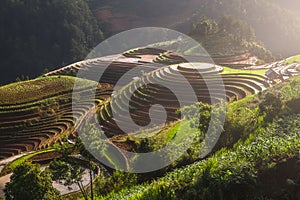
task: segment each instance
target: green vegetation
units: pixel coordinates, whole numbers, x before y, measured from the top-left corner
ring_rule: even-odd
[[[139,183],[139,176],[135,174],[122,172],[120,171],[116,171],[111,174],[106,174],[102,173],[99,177],[98,176],[95,182],[95,192],[98,194],[105,195],[111,192],[117,192],[123,189],[124,187],[133,186]]]
[[[299,146],[298,128],[296,123],[300,118],[298,104],[300,97],[300,78],[296,77],[262,92],[262,86],[265,82],[263,76],[265,70],[256,70],[252,71],[225,67],[222,75],[227,92],[237,99],[245,99],[233,103],[228,102],[226,112],[226,119],[223,131],[215,147],[206,158],[200,160],[199,156],[210,121],[212,108],[217,109],[215,114],[219,114],[226,109],[218,105],[213,107],[206,103],[200,103],[186,107],[176,112],[177,105],[171,100],[167,90],[159,87],[155,84],[147,84],[150,79],[158,79],[180,85],[181,83],[167,66],[157,71],[144,74],[144,78],[135,80],[120,90],[115,96],[114,101],[107,100],[103,105],[100,100],[99,111],[100,123],[111,123],[105,131],[99,131],[93,126],[81,127],[85,134],[81,134],[82,143],[78,142],[73,146],[64,141],[65,145],[59,151],[62,157],[51,162],[49,168],[53,180],[62,181],[68,186],[77,183],[84,199],[150,199],[194,199],[199,197],[209,199],[239,199],[243,197],[247,199],[259,198],[266,196],[270,198],[286,196],[290,190],[296,191],[293,195],[297,195],[297,188],[293,186],[299,184],[296,175],[288,177],[290,185],[281,186],[282,192],[271,195],[263,185],[266,174],[275,172],[282,163],[289,163],[296,159]],[[3,120],[6,115],[15,119],[12,123],[8,120],[1,123],[1,130],[9,130],[2,134],[2,139],[3,158],[7,153],[18,154],[18,147],[27,151],[31,148],[35,151],[40,143],[43,149],[59,140],[63,135],[67,135],[75,129],[70,101],[65,101],[65,95],[70,94],[76,77],[57,76],[39,78],[34,80],[17,83],[2,87],[3,96],[10,93],[16,98],[24,98],[16,103],[26,105],[3,105]],[[116,146],[124,146],[134,152],[147,152],[157,150],[168,144],[172,140],[174,147],[179,153],[183,143],[187,141],[192,142],[186,152],[177,160],[169,166],[154,172],[138,175],[114,172],[110,168],[107,174],[105,170],[96,180],[92,179],[99,164],[90,153],[99,154],[117,169],[125,164],[128,169],[136,167],[140,164],[137,158],[127,158]],[[143,116],[148,109],[140,108],[149,104],[149,96],[155,102],[156,98],[170,106],[174,118],[164,126],[160,132],[156,135],[156,127],[145,131],[137,131],[132,135],[121,136],[115,132],[111,113],[113,108],[116,112],[124,110],[124,98],[131,98],[132,104],[131,109],[136,109],[137,116]],[[42,152],[53,151],[49,149],[24,156],[8,165],[9,169],[16,169],[24,164],[27,159]],[[199,93],[202,99],[205,88],[203,81],[192,73],[187,73],[186,77],[201,89]],[[9,116],[15,112],[14,108],[24,108],[29,117],[24,125],[23,118],[19,120],[18,115]],[[85,172],[90,172],[90,185],[89,190],[83,187],[82,178]],[[82,84],[82,92],[88,91],[95,82],[83,80],[79,80]],[[82,120],[81,115],[86,116],[86,108],[83,107],[75,120]],[[54,97],[57,99],[43,106],[34,102],[43,102]],[[6,138],[13,139],[18,146],[11,145],[5,142]],[[128,90],[139,89],[132,97],[128,97]],[[180,122],[178,116],[183,113],[190,115]],[[99,88],[99,97],[94,97],[101,100],[101,88],[107,94],[106,88],[102,88],[100,83]],[[218,120],[213,120],[213,127],[221,126]],[[217,72],[208,71],[210,76],[214,78]],[[16,133],[8,132],[17,128],[22,131]],[[144,139],[134,137],[143,135],[151,136]],[[166,159],[174,156],[172,152],[166,154]],[[200,108],[200,117],[194,112]],[[197,136],[192,140],[188,136],[193,134]],[[147,83],[146,87],[138,87],[142,83]],[[252,91],[249,86],[256,87],[257,91]],[[30,147],[29,139],[36,147]],[[32,95],[25,99],[25,93]],[[84,158],[75,157],[80,153]],[[22,83],[28,86],[23,90]],[[87,145],[89,152],[82,145]],[[287,130],[291,130],[289,134],[285,134]],[[46,86],[54,87],[48,90]],[[21,137],[24,132],[26,137]],[[185,68],[180,69],[183,73]],[[264,85],[265,89],[270,86]],[[145,119],[140,117],[140,121]],[[104,135],[108,135],[108,140]]]
[[[265,61],[270,61],[273,59],[271,54],[261,43],[257,42],[256,36],[254,31],[252,27],[244,21],[230,15],[224,15],[218,22],[212,19],[203,16],[196,20],[192,23],[192,27],[189,34],[195,39],[200,42],[207,52],[213,57],[222,57],[239,55],[247,52],[251,52],[254,55]]]
[[[99,130],[93,125],[88,125],[84,127],[83,132],[80,136],[81,141],[84,145],[85,146],[80,149],[85,149],[84,147],[88,148],[89,153],[85,153],[90,157],[93,157],[89,155],[91,154],[100,156],[113,166],[116,170],[120,167],[118,166],[124,166],[123,163],[127,161],[125,157],[124,158],[122,154],[120,154],[120,150],[114,146],[111,142],[106,139],[103,139],[104,135],[103,131]],[[96,158],[99,159],[99,157]]]
[[[215,153],[205,160],[188,165],[182,168],[177,168],[163,177],[144,184],[133,186],[129,186],[118,192],[113,192],[105,196],[99,196],[98,199],[193,199],[201,197],[207,199],[252,199],[265,197],[279,199],[284,198],[293,199],[297,199],[300,191],[296,188],[300,181],[297,177],[297,170],[290,175],[286,175],[284,171],[280,171],[282,165],[288,165],[295,160],[299,160],[298,156],[300,139],[298,122],[300,118],[299,109],[290,103],[300,99],[300,95],[299,84],[300,78],[296,77],[289,82],[274,87],[258,95],[251,96],[242,100],[228,105],[227,112],[227,118],[224,127],[224,131],[214,151]],[[271,190],[263,186],[270,183],[263,177],[268,176],[276,176],[282,182],[274,183]],[[281,175],[286,178],[284,180],[280,179]],[[280,187],[281,190],[277,192]]]
[[[197,11],[187,17],[180,22],[177,22],[174,26],[176,29],[182,32],[189,32],[192,26],[197,20],[203,16],[206,16],[215,20],[219,20],[224,14],[229,14],[248,23],[254,30],[258,40],[263,41],[268,50],[269,48],[273,54],[279,54],[287,56],[298,53],[297,43],[299,43],[299,38],[296,36],[300,29],[300,19],[296,12],[291,12],[291,10],[296,8],[291,8],[290,5],[297,4],[296,0],[292,0],[287,3],[282,0],[272,1],[262,0],[251,0],[247,1],[233,0],[228,0],[224,1],[220,0],[205,0],[197,3],[200,5],[194,6],[197,10]],[[286,44],[288,46],[283,46],[282,44]],[[281,5],[277,3],[281,1]],[[282,8],[284,7],[288,7],[288,9]],[[274,15],[275,12],[279,15]],[[220,42],[225,42],[225,39]]]
[[[51,69],[77,61],[84,59],[90,50],[102,40],[103,36],[98,24],[85,0],[68,0],[64,1],[54,0],[46,0],[42,1],[36,0],[29,1],[25,0],[5,0],[1,2],[0,15],[0,19],[7,19],[0,26],[1,32],[1,52],[0,56],[2,69],[7,71],[0,76],[0,84],[7,83],[15,81],[17,76],[26,75],[32,78],[41,74],[45,68]]]
[[[4,189],[6,199],[62,199],[81,198],[85,200],[104,199],[208,199],[234,199],[300,199],[300,107],[300,80],[299,71],[300,54],[268,65],[277,73],[265,75],[267,69],[245,70],[248,65],[274,61],[273,55],[281,59],[280,53],[286,55],[299,53],[300,15],[291,12],[291,7],[280,8],[281,0],[268,1],[264,0],[207,0],[195,1],[161,0],[158,4],[151,0],[100,0],[3,0],[0,7],[1,51],[0,55],[3,72],[0,84],[11,82],[18,76],[17,82],[0,87],[0,160],[6,159],[0,175],[7,175],[12,172],[11,180]],[[164,41],[103,58],[74,63],[85,58],[89,51],[103,39],[102,29],[107,36],[123,29],[134,27],[141,21],[153,25],[167,25],[189,35],[202,45],[193,47],[189,46],[189,42],[181,37],[172,40],[167,37],[159,38],[151,31],[145,31],[140,35],[150,40]],[[177,159],[173,163],[158,170],[141,174],[134,174],[117,171],[121,169],[131,171],[137,169],[146,162],[138,158],[145,153],[161,150],[168,145],[161,162]],[[94,74],[111,61],[99,82],[76,78],[77,71],[83,68],[86,73]],[[122,88],[115,85],[122,75],[143,64],[148,68],[137,73]],[[62,183],[70,190],[76,184],[80,191],[61,198],[52,184],[53,180]],[[224,66],[224,71],[219,75],[213,65],[201,68],[201,59],[206,60],[211,56],[217,65]],[[38,77],[45,67],[52,69],[69,63],[73,64]],[[194,91],[199,102],[193,105],[194,93],[187,91],[186,80]],[[189,106],[182,108],[179,96],[187,97]],[[156,122],[165,110],[168,118],[164,123]],[[189,65],[182,54],[195,62],[195,68]],[[39,165],[31,164],[29,160],[46,165],[42,171]],[[9,157],[28,152],[14,161]],[[164,111],[152,106],[158,104],[164,106]],[[89,178],[89,185],[84,185],[84,177]],[[101,130],[91,123],[99,122]],[[128,130],[121,130],[120,124],[125,125]],[[133,126],[128,119],[132,119],[138,126]],[[127,116],[127,101],[131,115]],[[221,117],[226,114],[224,123],[217,116]],[[148,124],[153,125],[148,130],[143,130]],[[170,90],[169,85],[176,89],[176,93]],[[73,90],[75,81],[79,87]],[[194,73],[200,68],[201,74]],[[126,151],[137,153],[129,155]],[[87,102],[83,97],[91,98]],[[108,54],[112,49],[106,48]],[[137,42],[142,38],[136,37]]]
[[[159,133],[155,134],[152,133],[151,130],[142,132],[139,136],[144,135],[148,135],[148,137],[143,138],[134,138],[135,135],[129,138],[135,142],[137,147],[133,150],[137,152],[142,152],[146,153],[147,152],[156,151],[160,149],[166,145],[171,141],[171,139],[174,144],[180,144],[183,140],[185,136],[193,133],[198,130],[197,129],[193,127],[190,126],[191,121],[190,120],[187,120],[183,121],[179,121],[172,123],[169,124],[163,127],[161,131],[159,131]],[[156,131],[154,131],[154,133],[158,132]],[[150,137],[149,136],[153,135],[154,136]]]
[[[27,155],[23,156],[22,157],[17,159],[4,167],[6,168],[2,171],[6,171],[6,169],[11,171],[12,170],[13,170],[20,165],[27,161],[28,159],[33,157],[34,156],[44,153],[55,151],[55,149],[51,148],[50,149],[46,149],[34,152],[35,153],[31,153]]]
[[[84,133],[80,135],[83,144],[76,142],[76,146],[70,145],[64,140],[66,147],[62,146],[59,151],[62,157],[52,161],[49,167],[54,181],[63,181],[67,187],[76,183],[80,189],[83,198],[87,199],[95,197],[102,198],[121,198],[125,196],[132,199],[155,198],[175,198],[179,199],[194,198],[200,196],[209,199],[221,198],[230,199],[240,198],[242,194],[249,194],[246,198],[258,197],[265,194],[263,188],[257,183],[261,176],[260,172],[266,172],[265,166],[276,166],[282,158],[291,159],[296,156],[292,152],[296,149],[297,137],[289,138],[285,140],[293,146],[288,150],[276,148],[277,142],[280,138],[268,131],[276,126],[277,121],[297,120],[299,108],[295,107],[300,98],[300,78],[296,77],[287,82],[277,85],[263,92],[262,90],[269,87],[263,76],[265,70],[244,70],[225,67],[222,76],[225,87],[228,103],[224,129],[215,147],[206,158],[200,159],[199,154],[206,143],[205,137],[213,109],[218,115],[226,109],[218,105],[213,107],[204,102],[207,88],[202,78],[197,76],[182,65],[178,65],[176,69],[186,74],[186,78],[197,87],[197,92],[199,99],[203,98],[203,102],[186,107],[178,111],[179,107],[170,97],[169,91],[153,83],[157,79],[180,86],[181,82],[174,72],[176,65],[171,68],[167,66],[153,72],[143,74],[143,78],[134,80],[123,88],[110,100],[105,100],[102,105],[102,88],[105,96],[111,91],[111,86],[99,84],[95,99],[99,99],[99,117],[105,131],[99,131],[93,126],[81,127]],[[50,76],[22,82],[14,83],[0,88],[2,96],[11,95],[11,100],[4,100],[1,113],[3,120],[0,128],[4,131],[1,136],[3,158],[9,154],[14,155],[22,151],[36,150],[50,146],[75,130],[74,124],[88,114],[86,105],[77,109],[76,119],[73,118],[70,97],[75,79],[81,83],[80,92],[90,91],[95,82],[66,76]],[[187,141],[191,144],[181,157],[170,165],[157,171],[136,176],[124,173],[112,172],[110,168],[108,175],[104,172],[93,182],[94,173],[99,164],[91,154],[96,154],[101,156],[113,167],[117,169],[121,166],[125,166],[130,170],[141,164],[137,157],[129,158],[121,151],[117,147],[121,146],[134,152],[141,153],[159,150],[172,140],[175,149],[179,152],[184,148],[183,144]],[[118,134],[119,130],[115,126],[112,116],[112,108],[123,116],[125,98],[130,98],[132,113],[136,112],[137,120],[142,123],[147,121],[144,116],[148,109],[144,106],[162,102],[168,106],[171,120],[163,126],[161,131],[156,135],[158,126],[145,131],[135,130],[133,135]],[[41,152],[36,152],[16,160],[6,167],[14,170],[28,159]],[[256,141],[261,147],[263,138],[268,138],[268,151],[259,153],[260,149],[256,150]],[[82,177],[85,172],[90,172],[90,184],[89,191],[82,185]],[[183,169],[183,176],[189,176],[184,183],[180,174],[178,179],[173,177],[171,183],[167,177]],[[26,123],[23,117],[15,114],[17,108],[26,113]],[[209,68],[205,72],[213,79],[217,73]],[[166,159],[173,159],[174,153],[173,149],[164,155]],[[152,49],[137,49],[133,53],[152,52]],[[245,160],[251,151],[255,152],[253,160]],[[179,116],[184,113],[190,116],[179,122]],[[222,127],[218,120],[214,120],[212,127]],[[270,153],[272,161],[259,157]],[[129,97],[128,92],[134,90],[138,90],[133,96]],[[277,160],[272,160],[275,154],[281,155]],[[194,112],[200,108],[200,117]],[[10,101],[17,105],[4,105]],[[88,153],[84,147],[83,143],[90,149]],[[133,195],[132,188],[139,191]],[[151,136],[142,139],[137,136]],[[216,100],[220,90],[216,90]],[[15,144],[5,143],[12,140]],[[195,135],[193,139],[186,136]],[[219,193],[211,194],[217,189]],[[260,193],[252,192],[253,188]],[[229,102],[242,99],[234,103]],[[77,157],[79,153],[84,157]],[[237,158],[230,158],[235,154]],[[140,87],[143,82],[146,86]],[[294,176],[292,181],[297,182]],[[196,165],[198,169],[191,168]],[[47,152],[53,150],[43,150]]]
[[[265,76],[265,71],[266,73],[267,69],[251,70],[237,69],[223,66],[225,67],[223,67],[224,71],[220,74],[233,74],[242,73],[255,74]]]
[[[11,180],[5,187],[5,198],[8,200],[22,200],[26,199],[39,200],[43,199],[44,200],[56,200],[60,199],[59,193],[52,185],[51,177],[48,171],[41,171],[40,166],[28,163],[23,163],[14,169],[12,177],[11,175]]]
[[[112,13],[112,16],[125,15],[124,21],[128,23],[125,29],[134,27],[130,20],[137,20],[140,24],[156,26],[170,27],[184,33],[188,34],[196,21],[203,16],[217,21],[225,14],[229,14],[248,23],[254,30],[258,40],[263,42],[267,48],[275,55],[280,54],[284,57],[299,53],[299,49],[298,45],[300,41],[298,34],[300,30],[300,20],[298,12],[299,4],[297,0],[290,0],[287,2],[283,0],[276,0],[272,1],[266,0],[250,0],[246,1],[236,0],[211,0],[191,1],[169,0],[163,0],[159,2],[159,6],[151,0],[145,0],[141,2],[134,0],[129,0],[125,2],[121,0],[109,0],[98,1],[94,0],[94,7],[101,8],[108,6],[106,10]],[[118,26],[118,17],[105,21],[105,25],[115,29],[107,31],[115,33],[125,28]],[[98,19],[105,20],[106,15],[103,17],[99,16]],[[220,40],[223,44],[226,39]]]
[[[93,193],[93,178],[95,175],[93,171],[96,169],[96,165],[92,161],[91,159],[87,160],[88,159],[76,159],[74,153],[80,153],[86,156],[86,157],[90,157],[89,153],[84,149],[84,147],[79,140],[73,145],[66,143],[57,147],[57,151],[62,155],[60,159],[54,159],[50,164],[47,170],[51,173],[52,180],[57,181],[63,181],[65,186],[70,186],[76,184],[80,189],[80,191],[85,200],[88,200],[89,198],[88,192],[86,190],[83,185],[83,176],[86,170],[89,169],[90,181],[90,185],[91,185],[90,189],[91,199],[94,200]]]
[[[270,171],[276,167],[280,162],[288,162],[288,160],[296,156],[299,149],[299,136],[297,132],[300,128],[294,125],[299,119],[300,115],[296,115],[280,119],[271,124],[258,135],[251,135],[247,141],[238,143],[233,149],[223,149],[217,152],[216,154],[204,161],[199,162],[181,169],[177,169],[165,176],[149,184],[142,185],[129,189],[125,189],[116,194],[112,193],[102,199],[194,199],[198,197],[209,199],[241,199],[254,199],[263,196],[264,189],[260,185],[265,181],[260,179],[259,171]],[[288,195],[292,198],[296,193],[288,194],[289,189],[287,184],[286,190],[278,196],[284,197],[280,195]],[[294,130],[289,134],[284,134],[286,128]],[[285,128],[281,128],[277,125],[286,123]]]
[[[296,56],[291,57],[287,59],[285,63],[287,64],[291,64],[295,62],[298,62],[299,64],[300,60],[300,55],[296,55]]]
[[[77,80],[80,87],[85,88],[96,86],[96,83],[91,81],[81,79],[76,79],[75,77],[63,76],[51,76],[49,77],[43,77],[27,81],[18,82],[14,83],[4,86],[0,87],[0,104],[18,104],[30,102],[57,95],[72,91],[75,81]]]

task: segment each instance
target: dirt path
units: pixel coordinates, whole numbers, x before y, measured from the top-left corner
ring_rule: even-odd
[[[10,176],[13,174],[9,174],[7,175],[6,175],[2,177],[0,177],[0,197],[4,198],[5,196],[3,189],[5,188],[5,184],[10,181]]]

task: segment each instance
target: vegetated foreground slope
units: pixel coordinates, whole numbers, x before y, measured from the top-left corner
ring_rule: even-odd
[[[296,104],[300,99],[300,78],[296,77],[287,83],[282,83],[257,95],[251,97],[228,105],[227,114],[228,118],[225,123],[223,134],[221,136],[221,143],[226,146],[215,153],[206,159],[184,167],[176,169],[163,177],[144,184],[133,186],[129,188],[125,188],[118,192],[113,192],[105,196],[100,196],[96,199],[208,199],[299,199],[300,191],[298,185],[300,182],[299,175],[299,153],[300,149],[299,144],[300,140],[299,129],[299,109]],[[227,140],[235,137],[240,140],[238,142]]]

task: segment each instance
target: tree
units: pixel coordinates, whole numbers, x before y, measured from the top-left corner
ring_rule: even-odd
[[[240,42],[243,40],[250,42],[254,41],[256,37],[255,34],[254,30],[248,23],[233,16],[229,15],[224,15],[221,19],[219,23],[220,31],[222,31],[233,35],[236,42]]]
[[[68,160],[67,161],[66,158],[64,159],[55,160],[50,163],[49,169],[51,172],[53,181],[57,181],[64,182],[65,187],[66,186],[70,186],[74,184],[77,184],[83,196],[86,200],[88,199],[88,195],[85,190],[82,182],[84,181],[82,180],[84,173],[85,169],[75,162],[70,159]]]
[[[211,34],[215,34],[218,30],[218,24],[214,20],[207,18],[209,17],[203,16],[197,20],[197,21],[192,24],[192,29],[190,34],[193,35],[199,35],[203,37]]]
[[[76,184],[79,188],[83,196],[86,200],[88,199],[88,195],[85,189],[84,188],[83,181],[83,177],[85,170],[85,168],[77,161],[71,155],[75,150],[74,146],[68,143],[65,143],[57,147],[57,151],[63,156],[59,159],[56,159],[51,162],[48,168],[52,175],[52,179],[55,181],[63,182],[65,186],[69,186],[70,191],[71,190],[70,186],[74,184]]]
[[[89,200],[89,196],[83,185],[83,177],[87,168],[89,170],[90,184],[90,197],[92,200],[94,199],[93,184],[93,178],[95,175],[94,171],[97,167],[96,162],[93,156],[87,151],[79,138],[77,138],[74,146],[68,143],[64,143],[57,148],[57,151],[63,156],[59,159],[56,159],[51,162],[49,166],[49,169],[52,174],[52,180],[57,181],[63,182],[65,186],[70,186],[76,184],[79,188],[85,200]],[[94,146],[96,143],[97,150],[100,144],[101,148],[103,148],[103,142],[97,143],[102,140],[96,137],[100,135],[95,132],[94,126],[92,129],[85,129],[85,131],[88,131],[92,134],[84,137],[86,140],[90,140],[95,141]],[[73,156],[71,155],[75,152],[79,154],[84,157],[80,158],[81,162]]]
[[[191,123],[192,128],[193,127],[197,127],[201,132],[205,134],[208,130],[210,121],[211,121],[211,117],[212,107],[208,104],[201,102],[196,103],[196,104],[182,108],[178,113],[185,113],[188,119],[193,119]]]
[[[104,141],[104,132],[98,129],[93,125],[84,125],[83,131],[80,135],[80,138],[76,138],[75,144],[70,144],[65,142],[61,145],[57,146],[57,151],[62,155],[61,158],[53,160],[50,164],[49,169],[52,174],[53,180],[63,182],[65,186],[70,186],[74,184],[77,184],[85,200],[94,199],[93,183],[93,179],[95,176],[95,172],[98,167],[97,164],[99,163],[92,154],[99,153],[100,155],[104,155],[106,151],[107,145]],[[84,187],[82,179],[84,174],[87,169],[89,173],[90,183],[90,196]],[[82,157],[79,159],[74,157],[74,152]],[[88,149],[84,148],[88,145]]]
[[[93,176],[95,176],[94,172],[97,167],[97,161],[92,154],[94,153],[98,153],[102,155],[104,155],[107,148],[107,145],[103,138],[104,134],[104,132],[100,130],[99,130],[93,125],[85,125],[83,129],[83,133],[81,133],[80,138],[77,138],[75,145],[75,147],[86,160],[88,162],[88,166],[90,179],[90,191],[91,199],[93,200],[94,198],[93,185]],[[88,149],[86,149],[86,145],[88,145]]]
[[[26,199],[35,200],[53,200],[60,199],[59,195],[59,191],[53,187],[51,177],[48,171],[41,171],[39,165],[32,164],[27,162],[25,162],[14,169],[13,174],[11,177],[11,182],[7,183],[4,190],[6,199],[9,200],[22,200]]]

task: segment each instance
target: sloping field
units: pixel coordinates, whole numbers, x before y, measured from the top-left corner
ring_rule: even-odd
[[[99,116],[101,125],[106,132],[114,135],[125,134],[122,130],[119,129],[114,117],[112,113],[117,113],[118,117],[118,123],[127,126],[127,130],[134,132],[138,131],[131,127],[129,118],[132,118],[134,122],[140,126],[147,126],[151,121],[149,114],[149,110],[152,105],[158,104],[163,106],[167,114],[167,123],[176,120],[180,117],[175,112],[181,107],[176,95],[183,96],[190,100],[194,94],[189,92],[186,88],[186,83],[182,77],[183,76],[192,87],[197,97],[197,101],[199,101],[210,104],[212,100],[217,101],[223,99],[227,101],[232,101],[239,100],[247,96],[252,95],[264,90],[270,86],[265,80],[264,76],[258,74],[242,73],[227,73],[219,74],[218,69],[213,65],[206,66],[200,63],[195,63],[191,66],[200,68],[192,68],[187,64],[180,64],[163,67],[153,71],[147,74],[143,77],[132,82],[125,87],[109,101],[101,106],[99,110]],[[162,115],[164,111],[152,109],[152,117],[157,118]],[[173,85],[176,89],[177,95],[175,93],[163,85],[168,86]],[[126,102],[129,102],[130,117],[126,111],[127,106]],[[184,102],[187,106],[195,102]]]
[[[65,75],[76,76],[79,70],[82,74],[86,74],[86,79],[92,79],[101,83],[107,83],[115,85],[122,76],[124,74],[134,68],[142,65],[145,72],[149,72],[158,68],[162,66],[152,62],[152,58],[128,57],[118,54],[116,55],[109,56],[93,59],[87,60],[76,63],[70,65],[48,73],[43,76],[50,76]],[[94,74],[98,75],[102,75],[100,81],[97,77],[93,76]],[[140,72],[134,75],[138,77],[143,74]],[[148,65],[144,65],[145,63]]]
[[[79,62],[46,74],[45,76],[62,75],[75,75],[79,70],[83,73],[90,74],[96,74],[100,71],[102,76],[99,82],[115,85],[124,74],[137,67],[143,67],[143,72],[138,71],[129,78],[122,89],[119,88],[118,95],[113,98],[102,106],[99,110],[100,122],[105,132],[115,135],[123,134],[115,122],[113,116],[113,112],[121,116],[121,124],[128,124],[128,118],[132,118],[135,123],[141,126],[144,126],[150,123],[149,108],[155,104],[160,104],[167,110],[167,122],[177,120],[179,116],[175,114],[180,107],[175,95],[166,88],[160,85],[169,84],[175,85],[179,88],[181,95],[189,96],[182,85],[178,73],[186,77],[197,95],[197,100],[208,103],[213,99],[219,99],[224,91],[226,101],[230,101],[239,100],[245,97],[259,92],[271,86],[267,81],[265,74],[266,70],[250,70],[234,69],[227,67],[214,66],[210,69],[205,69],[201,72],[206,74],[204,79],[201,75],[197,74],[200,68],[196,69],[190,69],[185,66],[187,62],[186,57],[189,61],[196,62],[199,60],[203,62],[211,62],[210,58],[198,56],[184,56],[184,58],[177,53],[173,53],[162,49],[150,47],[140,48],[130,50],[122,54],[108,56]],[[223,57],[216,57],[215,60],[221,63],[236,63],[241,62],[241,65],[247,66],[244,62],[252,56],[246,53],[239,56]],[[127,101],[130,101],[130,116],[123,115],[125,110]],[[162,115],[161,111],[154,110],[154,117]],[[219,82],[221,78],[224,84],[224,88],[219,88]],[[212,85],[213,89],[209,91],[206,84]],[[130,130],[134,132],[138,130],[134,129]],[[144,87],[140,86],[147,85]]]
[[[76,78],[63,76],[54,76],[35,79],[30,81],[14,83],[0,88],[0,159],[21,153],[22,152],[36,150],[48,147],[63,137],[71,134],[75,129],[74,125],[83,118],[92,106],[91,103],[80,103],[81,107],[72,110],[72,98],[73,86]],[[106,99],[111,93],[111,86],[107,84],[98,85],[95,99]],[[77,80],[80,86],[75,92],[81,94],[86,94],[87,91],[91,90],[96,83],[91,81],[83,80]]]
[[[206,57],[189,56],[188,59],[193,61],[194,68],[188,65],[186,59],[176,53],[154,48],[147,47],[130,50],[122,54],[107,56],[78,62],[57,70],[45,74],[42,78],[11,84],[0,88],[0,159],[27,151],[35,150],[47,147],[57,141],[63,136],[67,136],[76,132],[74,125],[84,119],[87,115],[91,116],[90,109],[95,105],[90,102],[80,102],[79,106],[72,110],[72,92],[86,96],[86,92],[91,90],[95,84],[99,86],[95,96],[87,97],[94,99],[98,103],[97,99],[107,101],[97,107],[100,123],[104,131],[112,135],[125,134],[118,126],[112,113],[118,113],[118,124],[129,126],[128,120],[132,119],[138,126],[147,126],[150,122],[149,109],[156,104],[162,105],[166,111],[167,124],[180,118],[175,112],[181,107],[175,94],[163,85],[173,85],[181,96],[189,97],[193,95],[186,90],[182,76],[188,81],[196,95],[197,100],[208,104],[213,100],[225,99],[227,101],[235,101],[260,92],[271,86],[272,78],[265,76],[267,69],[249,70],[235,69],[213,65],[202,67],[197,61],[208,61]],[[286,73],[288,78],[297,73],[300,68],[296,62],[288,65],[273,66],[280,73]],[[251,57],[248,53],[241,56],[218,58],[220,62],[231,63],[243,62]],[[129,77],[115,92],[111,98],[113,88],[123,75],[139,66],[144,70],[136,70]],[[157,118],[163,114],[160,109],[152,109],[153,118]],[[85,79],[74,78],[80,70]],[[126,114],[126,102],[129,102],[130,115]],[[73,86],[76,79],[80,86],[73,91]],[[137,132],[136,127],[127,127],[130,132]],[[100,80],[92,76],[102,74]],[[188,105],[194,102],[184,102]],[[224,85],[220,84],[220,79]],[[209,90],[208,84],[211,86]]]

